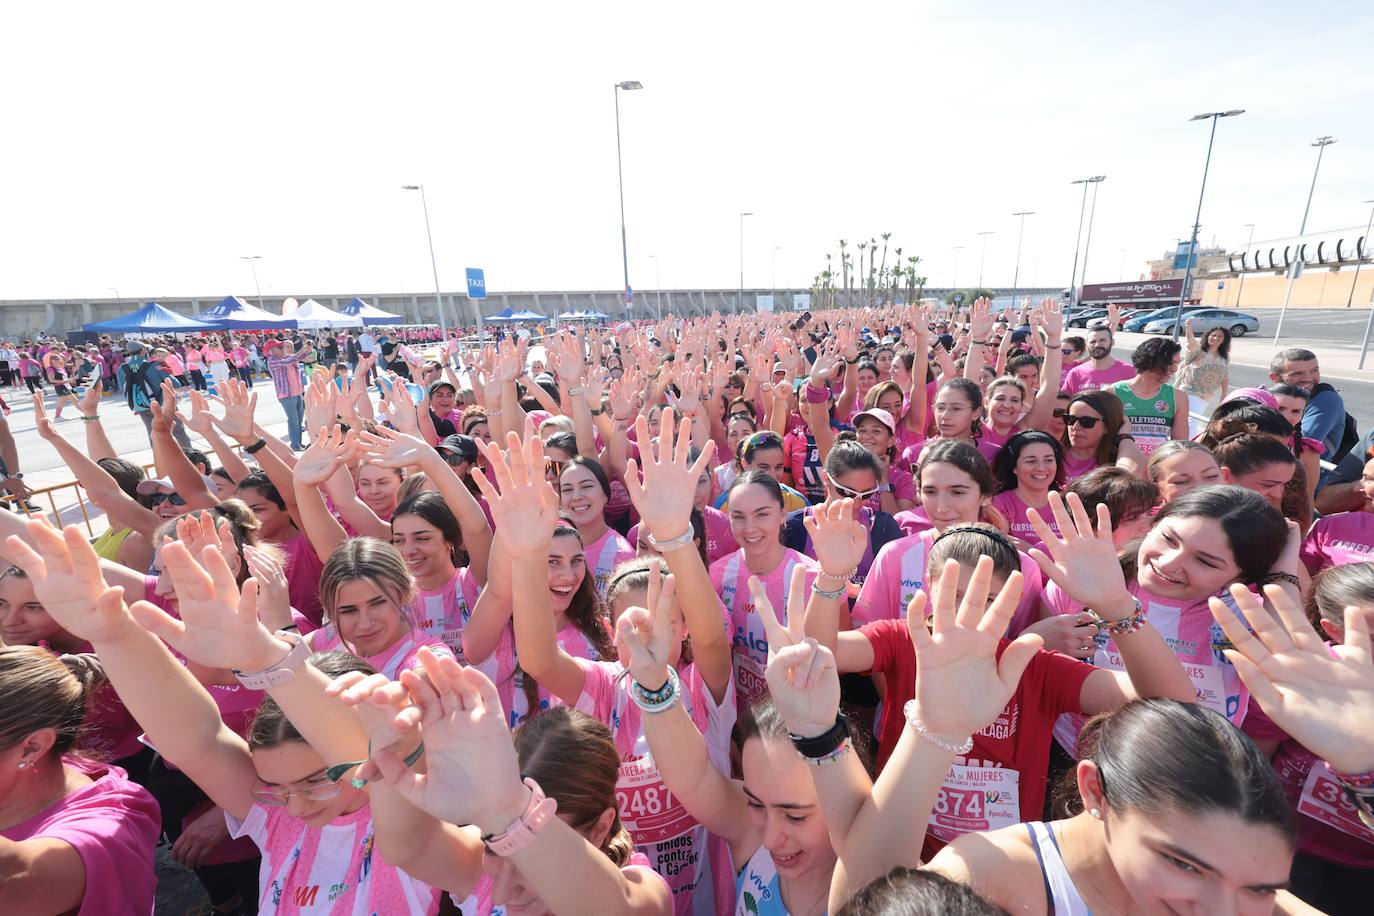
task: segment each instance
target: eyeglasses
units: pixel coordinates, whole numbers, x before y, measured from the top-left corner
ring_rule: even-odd
[[[155,507],[166,501],[170,501],[173,506],[182,506],[186,505],[186,501],[180,494],[159,492],[152,494],[149,498],[149,503],[150,507]]]
[[[1052,418],[1061,419],[1068,415],[1066,408],[1055,408],[1052,412]]]
[[[306,781],[297,788],[268,784],[257,780],[250,791],[250,796],[262,805],[273,807],[284,807],[293,796],[300,796],[311,801],[323,801],[337,797],[342,790],[338,781],[348,769],[363,762],[359,761],[345,765],[342,769],[335,767],[318,776]],[[338,776],[332,775],[338,770]]]
[[[551,474],[555,476],[560,476],[567,462],[545,457],[544,461],[545,471],[546,475]]]
[[[837,494],[842,498],[849,498],[859,501],[865,501],[876,495],[880,492],[881,487],[875,487],[866,491],[858,491],[844,486],[840,484],[832,479],[831,483]]]
[[[1071,427],[1076,425],[1080,425],[1085,429],[1092,429],[1103,419],[1099,417],[1078,416],[1069,414],[1065,414],[1064,419],[1066,426]]]

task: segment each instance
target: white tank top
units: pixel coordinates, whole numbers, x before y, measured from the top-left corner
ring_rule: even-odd
[[[1030,834],[1042,875],[1047,902],[1047,910],[1050,916],[1092,916],[1091,911],[1077,890],[1060,855],[1051,827],[1043,822],[1030,822],[1025,825]]]

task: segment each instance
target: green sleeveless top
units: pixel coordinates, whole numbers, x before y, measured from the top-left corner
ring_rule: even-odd
[[[1172,437],[1172,424],[1175,414],[1175,388],[1166,382],[1155,397],[1147,399],[1138,398],[1132,391],[1127,381],[1122,381],[1109,386],[1108,390],[1121,401],[1126,416],[1132,424],[1132,433],[1139,448],[1147,456],[1156,448]]]

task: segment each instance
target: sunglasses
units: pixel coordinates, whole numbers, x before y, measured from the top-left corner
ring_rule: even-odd
[[[1071,355],[1077,352],[1076,348],[1072,347],[1062,347],[1061,350],[1062,354],[1067,355]]]
[[[865,501],[876,495],[880,492],[880,487],[875,487],[866,491],[858,491],[844,486],[832,480],[831,482],[834,489],[841,498],[849,498],[858,501]]]
[[[445,451],[442,454],[446,463],[451,467],[455,467],[464,463],[468,463],[469,459],[462,455],[457,453]]]
[[[159,492],[149,496],[149,503],[150,507],[155,507],[166,501],[170,501],[173,506],[182,506],[186,505],[186,500],[178,494],[174,493],[169,494],[167,493]]]
[[[560,476],[567,462],[545,457],[544,462],[546,476],[552,474],[555,476]]]
[[[1072,427],[1076,425],[1080,425],[1085,429],[1092,429],[1103,419],[1098,417],[1078,416],[1069,414],[1065,414],[1063,419],[1067,427]]]
[[[1055,408],[1052,412],[1053,418],[1062,419],[1068,415],[1066,408]]]

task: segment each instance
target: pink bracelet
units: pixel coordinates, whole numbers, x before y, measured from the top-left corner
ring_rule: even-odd
[[[546,797],[538,783],[527,777],[522,782],[531,790],[532,794],[526,809],[522,816],[500,833],[482,837],[484,844],[496,856],[507,857],[530,845],[535,839],[537,834],[556,814],[557,800]]]

